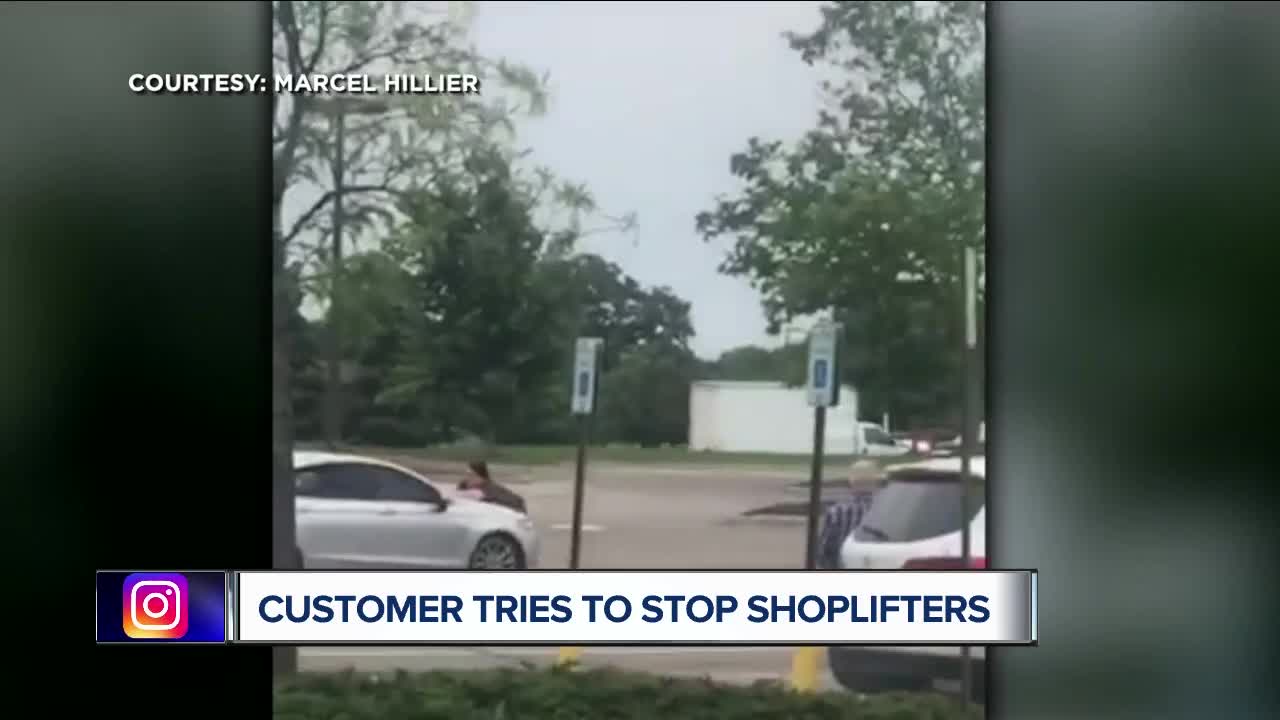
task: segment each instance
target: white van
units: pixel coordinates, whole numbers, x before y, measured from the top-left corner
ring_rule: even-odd
[[[840,566],[850,570],[909,569],[927,570],[963,567],[962,555],[960,458],[947,457],[892,467],[885,486],[878,490],[864,519],[841,547]],[[858,692],[902,690],[958,689],[963,658],[959,647],[837,646],[829,648],[829,665],[834,676],[845,687]],[[970,472],[975,478],[970,503],[970,567],[985,567],[985,506],[984,501],[985,457],[973,457]],[[970,657],[975,698],[980,702],[984,694],[985,653],[982,647],[972,647]]]
[[[853,454],[858,456],[875,457],[896,457],[908,454],[910,450],[909,446],[905,446],[896,442],[886,430],[877,423],[859,421],[857,425],[857,432],[854,438]]]

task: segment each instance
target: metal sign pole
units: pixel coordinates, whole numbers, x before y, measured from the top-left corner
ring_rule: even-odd
[[[600,348],[604,342],[599,338],[579,337],[575,344],[573,375],[571,383],[571,413],[577,417],[578,429],[578,442],[576,456],[569,567],[573,570],[579,569],[581,562],[581,546],[582,520],[585,490],[585,473],[587,461],[587,449],[590,439],[591,421],[595,408],[598,385]],[[581,654],[581,647],[564,646],[560,648],[557,664],[563,667],[577,663]]]
[[[807,401],[814,409],[813,453],[810,476],[805,559],[805,567],[811,570],[817,567],[819,550],[818,545],[826,417],[826,408],[838,405],[840,380],[837,339],[840,326],[835,323],[823,321],[814,327],[809,338]],[[797,647],[793,656],[791,686],[797,692],[810,692],[818,690],[822,648],[814,646]]]
[[[833,322],[823,321],[816,324],[810,333],[807,389],[808,401],[814,409],[814,425],[813,448],[810,477],[805,568],[812,569],[817,568],[823,461],[827,407],[839,405],[840,376],[838,362],[838,339],[839,325]]]
[[[819,406],[814,409],[814,430],[808,506],[808,519],[806,545],[806,568],[811,570],[817,567],[817,547],[820,516],[821,492],[825,431],[826,406]]]
[[[571,528],[570,569],[577,570],[580,566],[581,534],[583,504],[585,484],[586,448],[589,442],[589,415],[578,415],[578,440],[574,486],[574,493]]]
[[[976,347],[976,254],[973,248],[969,247],[964,250],[963,304],[964,308],[964,342],[962,350],[962,375],[961,476],[962,487],[961,498],[961,548],[963,567],[968,568],[971,562],[970,494],[972,490],[971,459],[973,453],[974,391],[972,380],[973,372],[973,354]],[[963,702],[968,703],[972,700],[972,671],[971,650],[970,646],[961,646],[962,669],[961,684]]]
[[[571,524],[570,569],[579,569],[580,563],[582,517],[585,488],[585,472],[590,434],[590,421],[595,409],[599,370],[599,351],[603,341],[598,338],[579,337],[575,345],[574,370],[571,400],[571,411],[578,419],[578,442],[575,474],[573,512]]]

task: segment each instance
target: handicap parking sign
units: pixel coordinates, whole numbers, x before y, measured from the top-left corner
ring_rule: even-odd
[[[575,355],[571,389],[571,412],[575,415],[590,415],[594,409],[599,351],[603,341],[597,338],[581,337],[575,344]]]
[[[826,387],[828,380],[828,363],[826,359],[819,359],[814,362],[813,375],[813,384],[815,389],[822,389]]]
[[[817,324],[811,331],[809,349],[809,372],[807,393],[809,405],[816,407],[831,407],[839,404],[839,372],[837,338],[839,326],[832,323],[824,323]]]

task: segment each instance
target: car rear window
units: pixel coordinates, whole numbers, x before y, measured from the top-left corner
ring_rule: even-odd
[[[945,473],[912,471],[892,474],[889,483],[876,494],[868,511],[854,536],[858,542],[912,542],[955,532],[961,529],[961,484],[958,473]],[[976,478],[970,483],[971,491],[969,513],[970,521],[984,504],[984,487],[980,479]]]

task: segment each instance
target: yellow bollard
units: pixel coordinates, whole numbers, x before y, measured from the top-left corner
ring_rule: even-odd
[[[818,685],[822,651],[822,647],[801,647],[796,649],[793,658],[791,677],[791,688],[798,692],[812,692],[818,690]]]
[[[565,666],[575,664],[579,662],[581,654],[581,647],[561,647],[559,650],[559,656],[556,664],[559,666]]]

